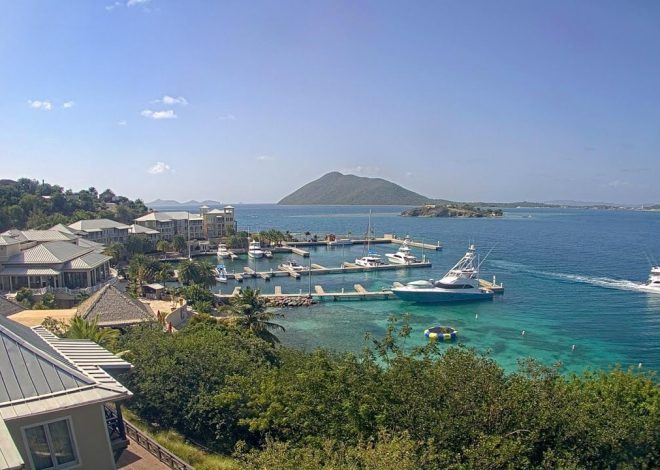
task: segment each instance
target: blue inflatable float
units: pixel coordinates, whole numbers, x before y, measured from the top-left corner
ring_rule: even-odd
[[[450,327],[442,326],[437,326],[425,330],[424,335],[428,338],[434,340],[441,340],[443,341],[448,340],[452,340],[456,338],[458,332],[454,329]]]

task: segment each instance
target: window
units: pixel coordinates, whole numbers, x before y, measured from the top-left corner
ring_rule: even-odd
[[[35,426],[23,428],[26,445],[32,465],[36,470],[55,469],[62,469],[71,467],[79,463],[74,438],[73,440],[71,420],[67,419],[59,420],[45,423]]]

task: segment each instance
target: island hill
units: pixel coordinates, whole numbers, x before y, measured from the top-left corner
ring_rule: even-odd
[[[381,178],[372,178],[347,175],[337,172],[331,172],[305,185],[279,201],[279,205],[400,205],[421,206],[414,209],[404,211],[401,215],[408,216],[441,217],[490,217],[503,215],[501,210],[487,210],[468,204],[459,203],[443,200],[434,200],[414,192]]]

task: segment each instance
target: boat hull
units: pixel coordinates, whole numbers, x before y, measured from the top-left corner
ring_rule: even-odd
[[[396,296],[402,300],[420,303],[434,303],[457,302],[484,301],[493,299],[493,293],[488,291],[457,292],[448,290],[435,288],[431,289],[417,289],[395,288],[391,290]]]
[[[390,254],[386,254],[389,263],[391,264],[406,265],[412,264],[416,261],[410,260],[406,260],[396,256]]]
[[[254,258],[263,258],[264,254],[263,252],[257,252],[249,251],[248,254],[249,257]]]

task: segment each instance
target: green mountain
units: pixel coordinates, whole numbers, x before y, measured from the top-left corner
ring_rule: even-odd
[[[419,205],[431,202],[429,198],[404,188],[396,184],[380,178],[371,178],[352,175],[345,175],[338,172],[331,172],[314,181],[307,184],[280,200],[277,204],[286,205]]]

